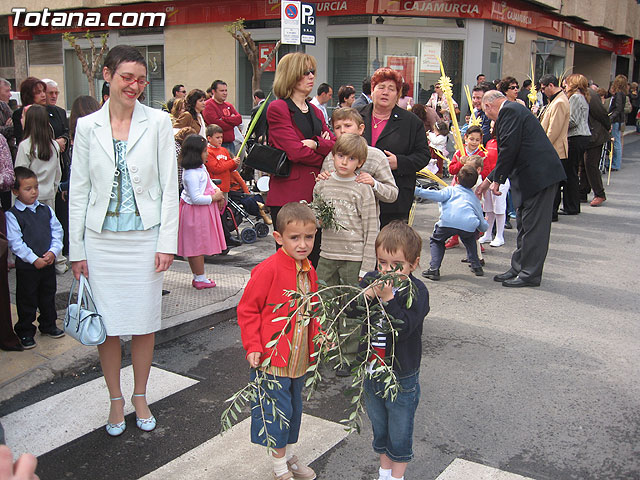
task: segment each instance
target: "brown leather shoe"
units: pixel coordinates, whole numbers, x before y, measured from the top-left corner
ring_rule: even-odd
[[[288,468],[293,475],[293,479],[306,480],[312,480],[316,479],[316,474],[313,469],[300,463],[296,455],[294,455],[287,463]]]
[[[606,199],[602,197],[597,197],[597,196],[590,202],[590,206],[595,207],[596,207],[602,204]]]
[[[274,480],[289,480],[294,478],[292,473],[289,470],[288,472],[282,475],[278,476],[274,473],[273,472],[273,476]]]

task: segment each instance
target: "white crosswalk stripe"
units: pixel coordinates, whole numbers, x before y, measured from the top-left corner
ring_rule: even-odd
[[[265,447],[250,443],[250,425],[251,419],[247,418],[222,435],[217,436],[186,453],[153,472],[145,476],[140,480],[159,480],[185,478],[192,480],[208,480],[214,478],[244,479],[261,478],[268,478],[272,470],[272,464]],[[302,463],[309,464],[344,439],[347,435],[343,425],[303,413],[301,433],[295,452]]]
[[[20,453],[29,452],[39,456],[95,430],[104,426],[109,408],[109,395],[103,378],[101,377],[52,396],[1,418],[0,421],[5,430],[7,444],[17,458]],[[157,368],[152,366],[149,383],[153,387],[148,393],[147,403],[151,404],[193,385],[199,382],[190,378]],[[133,371],[131,365],[121,371],[121,382],[126,403],[125,408],[125,415],[135,411],[130,401],[133,388]]]
[[[458,458],[456,458],[435,480],[534,480],[534,479],[483,465]]]

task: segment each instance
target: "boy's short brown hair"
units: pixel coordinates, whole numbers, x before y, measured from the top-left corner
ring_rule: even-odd
[[[394,220],[382,228],[376,239],[375,244],[376,251],[380,248],[391,254],[401,250],[406,260],[413,265],[420,256],[422,248],[422,240],[419,234],[410,226],[406,223],[400,220]]]
[[[362,117],[359,112],[355,109],[350,107],[342,107],[334,110],[332,114],[332,123],[334,126],[337,121],[350,120],[354,121],[358,126],[364,125],[364,121]]]
[[[368,154],[368,145],[365,139],[359,135],[346,133],[342,135],[336,142],[332,150],[333,156],[337,153],[354,158],[358,159],[360,167],[366,161]]]
[[[216,124],[211,124],[206,127],[206,136],[208,137],[212,137],[213,135],[218,133],[223,134],[223,128]]]
[[[469,127],[465,133],[465,137],[466,137],[471,134],[475,133],[479,133],[481,136],[481,138],[483,134],[482,129],[480,126],[476,125],[473,125]]]
[[[463,187],[467,188],[471,188],[476,184],[478,177],[477,167],[472,164],[465,164],[460,170],[457,175],[458,181]]]
[[[302,222],[303,224],[310,223],[316,224],[316,217],[312,209],[305,203],[295,202],[291,202],[284,205],[277,214],[276,221],[276,229],[281,235],[283,235],[287,225],[294,222]]]
[[[468,155],[470,156],[465,156],[461,158],[460,162],[464,165],[469,165],[473,166],[477,169],[478,168],[483,168],[484,162],[484,160],[482,156],[478,155]]]

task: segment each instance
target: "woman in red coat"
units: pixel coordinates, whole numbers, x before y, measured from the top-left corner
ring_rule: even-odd
[[[267,116],[269,142],[272,146],[286,152],[291,164],[291,174],[287,177],[271,177],[267,202],[275,226],[278,212],[286,203],[304,200],[311,202],[315,179],[319,173],[325,156],[330,153],[336,140],[325,123],[322,112],[306,100],[313,90],[316,70],[316,61],[314,57],[301,52],[286,54],[277,65],[273,87],[273,91],[278,99],[268,105]],[[319,257],[320,235],[317,234],[313,252],[309,255],[309,259],[315,267]]]

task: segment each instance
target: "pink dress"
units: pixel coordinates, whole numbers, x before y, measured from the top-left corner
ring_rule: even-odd
[[[179,213],[178,250],[178,255],[185,257],[220,254],[227,247],[220,217],[221,210],[216,202],[206,205],[189,204],[181,198]],[[218,190],[208,179],[203,195],[212,195]]]

